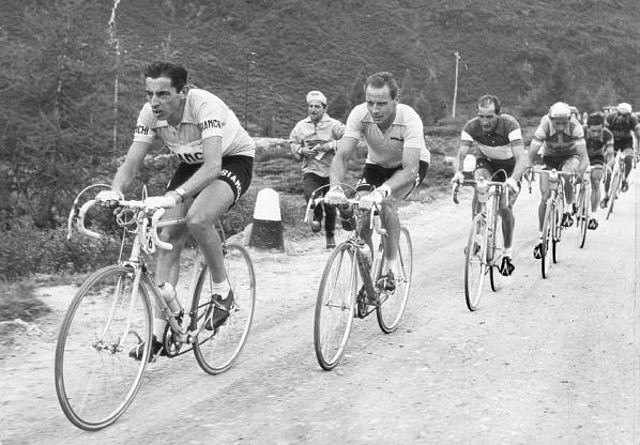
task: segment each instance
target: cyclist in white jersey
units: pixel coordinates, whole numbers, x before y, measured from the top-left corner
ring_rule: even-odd
[[[169,183],[165,195],[147,198],[148,205],[168,208],[163,218],[186,217],[186,226],[164,228],[160,237],[174,246],[173,250],[158,249],[156,279],[170,308],[175,312],[180,308],[175,301],[175,288],[179,275],[180,253],[190,233],[200,247],[210,268],[214,282],[214,299],[217,303],[208,330],[214,330],[226,321],[233,297],[225,272],[220,238],[214,228],[215,219],[225,214],[247,189],[251,182],[255,144],[240,124],[234,113],[220,98],[209,92],[187,86],[187,71],[180,65],[164,62],[153,62],[144,72],[147,101],[139,113],[133,140],[124,162],[118,170],[112,184],[113,189],[99,193],[97,199],[109,203],[119,199],[135,177],[154,140],[159,139],[181,162]],[[156,308],[152,344],[152,359],[163,353],[162,338],[167,322],[161,310]],[[129,354],[136,359],[141,359],[143,348],[138,346]]]
[[[337,184],[341,183],[346,175],[349,159],[355,155],[358,141],[363,138],[366,143],[368,150],[361,183],[376,187],[371,193],[360,199],[360,206],[369,207],[375,202],[382,205],[381,219],[389,235],[385,239],[385,274],[382,279],[385,283],[377,283],[388,289],[395,288],[394,271],[397,265],[397,255],[400,226],[397,211],[400,200],[405,199],[424,178],[430,159],[430,154],[426,147],[422,120],[415,110],[407,105],[399,103],[398,85],[392,73],[381,72],[369,76],[364,85],[366,102],[355,107],[348,117],[345,132],[338,144],[338,148],[331,166],[330,182],[334,185],[324,198],[328,204],[340,205],[346,198],[344,192]],[[370,232],[365,230],[363,236],[370,240]]]

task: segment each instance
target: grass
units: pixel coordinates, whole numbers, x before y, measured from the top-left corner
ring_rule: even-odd
[[[13,283],[0,283],[0,321],[11,321],[16,319],[20,319],[27,322],[31,322],[48,313],[52,310],[36,296],[34,292],[35,288],[34,284],[23,281]]]

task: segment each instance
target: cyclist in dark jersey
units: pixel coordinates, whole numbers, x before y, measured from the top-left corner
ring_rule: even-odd
[[[588,223],[588,228],[594,230],[598,227],[597,212],[600,201],[600,188],[607,156],[613,153],[613,135],[608,129],[604,127],[604,115],[599,112],[595,112],[588,115],[584,129],[587,150],[591,167],[590,177],[592,190],[591,195],[591,214]]]
[[[640,125],[637,119],[632,113],[632,108],[630,104],[626,103],[620,103],[617,108],[616,112],[610,114],[606,117],[605,124],[608,129],[612,132],[614,139],[614,151],[623,151],[625,155],[625,172],[621,190],[625,193],[628,189],[628,184],[627,180],[633,165],[633,158],[635,154],[634,139],[634,133],[637,138],[640,138]],[[605,207],[609,197],[607,196],[603,202],[603,207]],[[612,157],[610,167],[613,167],[613,163],[614,159]],[[608,184],[605,185],[608,191]]]
[[[457,158],[458,162],[457,172],[452,181],[461,182],[464,178],[462,171],[463,160],[474,143],[477,147],[476,165],[474,173],[474,180],[484,179],[498,181],[504,181],[511,190],[508,203],[504,195],[500,199],[500,212],[502,219],[502,225],[504,244],[503,257],[500,272],[504,275],[511,275],[515,268],[512,262],[512,246],[515,221],[512,209],[519,192],[519,182],[527,165],[520,125],[512,116],[502,113],[500,101],[496,96],[486,95],[480,98],[477,103],[477,116],[466,123],[462,131],[459,149]],[[475,190],[472,202],[472,216],[476,215],[479,209]]]

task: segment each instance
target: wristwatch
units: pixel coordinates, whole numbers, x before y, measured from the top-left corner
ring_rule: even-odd
[[[184,202],[186,193],[186,191],[181,187],[177,188],[173,191],[176,193],[180,196],[181,200],[181,202]]]

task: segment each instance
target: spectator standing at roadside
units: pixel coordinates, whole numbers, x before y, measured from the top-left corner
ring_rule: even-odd
[[[292,153],[295,158],[302,161],[303,181],[303,189],[306,202],[313,198],[313,192],[318,188],[329,184],[330,166],[337,148],[337,141],[343,136],[345,127],[340,121],[330,117],[326,111],[327,103],[326,95],[319,91],[310,91],[306,97],[308,117],[298,122],[294,127],[290,135]],[[336,224],[336,208],[331,206],[318,206],[313,209],[313,217],[310,221],[310,226],[313,232],[321,232],[323,220],[324,222],[327,249],[335,247],[334,233]],[[328,190],[328,186],[321,191],[323,197]]]

